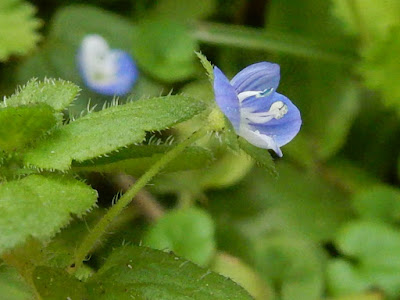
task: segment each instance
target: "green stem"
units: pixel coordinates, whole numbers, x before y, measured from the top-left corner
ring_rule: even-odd
[[[119,200],[115,205],[111,207],[108,211],[89,233],[75,253],[74,263],[72,263],[68,271],[71,273],[75,272],[82,266],[83,261],[97,242],[106,231],[112,222],[131,201],[142,188],[158,173],[169,163],[179,155],[187,147],[207,133],[207,128],[203,128],[196,132],[191,136],[168,152],[157,161],[153,166],[149,168],[147,172],[135,182]]]
[[[331,50],[332,45],[340,44],[339,41],[326,45],[326,50],[320,46],[324,43],[320,41],[308,39],[302,36],[296,36],[280,32],[274,32],[270,30],[250,28],[243,26],[231,25],[203,22],[198,22],[194,24],[192,33],[195,38],[201,42],[212,44],[243,48],[276,52],[285,54],[337,63],[346,64],[352,64],[357,60],[356,53],[345,53],[338,48],[337,50]]]

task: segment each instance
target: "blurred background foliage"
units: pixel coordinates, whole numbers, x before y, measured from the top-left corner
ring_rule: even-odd
[[[156,178],[148,190],[159,202],[162,210],[173,208],[159,219],[140,216],[140,212],[129,210],[117,221],[115,233],[103,247],[97,249],[91,261],[93,267],[117,245],[124,243],[143,244],[159,249],[170,249],[200,265],[209,267],[236,280],[257,299],[309,300],[314,299],[361,300],[400,299],[400,84],[400,2],[396,0],[202,0],[85,0],[74,1],[58,0],[0,0],[0,89],[3,95],[11,95],[16,87],[33,78],[60,78],[74,82],[82,88],[79,98],[67,113],[77,117],[89,104],[98,110],[110,99],[86,88],[77,70],[76,52],[85,34],[99,33],[114,47],[126,50],[132,55],[140,70],[140,78],[129,96],[133,100],[177,92],[211,102],[213,97],[210,85],[194,52],[199,50],[230,77],[249,64],[260,61],[272,61],[281,64],[281,82],[279,90],[293,101],[302,113],[303,125],[299,135],[283,149],[284,157],[276,161],[276,173],[253,164],[249,157],[233,153],[217,142],[202,141],[213,153],[194,153],[175,168],[171,168]],[[65,255],[78,242],[74,233],[84,231],[102,212],[118,189],[107,176],[90,171],[98,171],[108,174],[122,169],[131,175],[139,177],[157,157],[157,151],[134,158],[104,161],[102,169],[83,164],[74,165],[75,170],[99,191],[99,208],[83,221],[77,221],[57,235],[47,248],[58,250],[54,260],[66,260]],[[10,295],[8,299],[28,299],[29,293],[12,268],[0,265],[0,295]],[[172,134],[178,140],[198,124],[195,119],[156,137],[162,140]]]

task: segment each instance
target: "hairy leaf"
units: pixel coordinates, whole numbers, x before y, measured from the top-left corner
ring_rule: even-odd
[[[214,81],[214,77],[213,66],[208,60],[205,55],[204,55],[199,51],[197,52],[195,52],[199,59],[206,72],[208,76],[210,81],[212,82]]]
[[[183,96],[170,96],[164,97],[142,100],[119,106],[109,108],[99,112],[92,113],[55,130],[49,137],[26,155],[25,162],[42,168],[51,168],[65,170],[70,167],[72,160],[81,161],[97,157],[134,143],[142,142],[147,131],[162,130],[188,119],[201,112],[205,107],[203,103]]]
[[[0,185],[0,231],[0,252],[13,247],[25,241],[28,237],[32,237],[42,240],[46,240],[51,237],[70,221],[71,214],[82,215],[86,213],[95,203],[97,197],[97,193],[85,184],[74,179],[59,177],[48,177],[37,175],[32,175],[20,180],[10,181]]]
[[[81,171],[91,171],[116,173],[123,172],[131,175],[138,176],[144,172],[164,154],[172,149],[175,146],[163,145],[133,145],[115,152],[102,157],[80,163],[74,163],[73,166],[74,170]],[[211,151],[205,148],[194,146],[192,146],[185,149],[183,153],[164,168],[163,172],[172,172],[184,170],[203,168],[211,163],[215,159]]]
[[[45,104],[38,105],[34,105],[14,107],[6,107],[0,108],[0,124],[3,124],[0,128],[0,149],[10,152],[20,150],[29,144],[33,143],[38,138],[42,136],[47,131],[57,124],[60,118],[51,107]]]
[[[251,299],[247,292],[230,280],[211,271],[201,268],[190,262],[171,254],[144,247],[126,246],[114,251],[103,266],[96,275],[89,279],[88,284],[88,288],[92,297],[98,299],[161,299],[170,300],[191,299],[205,300],[212,299],[228,299],[232,300],[241,299]]]
[[[14,0],[2,0],[0,4],[0,61],[5,61],[11,55],[17,54],[18,55],[24,55],[33,49],[39,39],[39,34],[36,32],[40,25],[40,21],[34,17],[35,8],[26,1]]]
[[[80,91],[79,87],[72,83],[62,80],[46,79],[42,82],[33,79],[24,86],[19,89],[15,94],[5,100],[3,106],[19,106],[23,105],[44,103],[54,108],[55,110],[60,111],[68,107],[76,98]]]
[[[179,255],[199,265],[204,266],[209,262],[215,252],[214,229],[214,224],[210,216],[203,210],[196,208],[185,209],[168,212],[151,227],[146,234],[143,241],[144,245],[155,249],[164,250],[170,250]]]

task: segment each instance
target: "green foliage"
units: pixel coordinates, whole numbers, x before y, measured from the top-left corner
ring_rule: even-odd
[[[88,283],[88,289],[90,294],[93,299],[129,299],[133,298],[142,299],[185,299],[190,298],[202,300],[203,299],[251,299],[251,297],[239,286],[230,280],[211,271],[203,269],[190,262],[171,254],[143,247],[126,246],[115,250],[108,259],[97,275],[92,277]]]
[[[264,280],[260,278],[258,274],[254,272],[252,268],[241,261],[237,258],[231,256],[225,253],[218,253],[214,259],[212,267],[213,271],[217,272],[222,275],[226,276],[230,278],[239,284],[243,287],[256,299],[273,299],[273,292],[270,286],[267,285]]]
[[[26,0],[4,0],[0,5],[0,88],[8,96],[18,84],[29,82],[14,94],[0,102],[0,233],[0,299],[133,299],[250,299],[249,295],[232,281],[194,264],[201,264],[232,278],[257,300],[325,299],[336,300],[395,300],[400,293],[400,192],[397,186],[400,168],[399,73],[400,2],[396,0],[273,0],[269,1],[219,0],[162,0],[158,1],[64,0],[34,3],[43,22],[43,40],[35,52],[31,51],[38,38],[37,29],[39,24]],[[267,150],[257,148],[238,137],[231,124],[217,107],[209,80],[213,83],[213,67],[206,56],[230,77],[252,63],[263,61],[276,62],[281,66],[281,81],[278,90],[299,107],[303,122],[299,135],[282,149],[285,157],[273,159]],[[121,49],[130,54],[139,67],[139,79],[128,95],[116,100],[85,87],[78,68],[76,55],[83,39],[88,33],[104,36],[112,49]],[[80,218],[93,207],[97,196],[99,192],[99,208]],[[132,245],[153,246],[166,252]],[[183,96],[160,97],[178,92]],[[87,181],[94,189],[76,179]],[[197,63],[196,53],[205,70]]]
[[[190,21],[194,19],[207,17],[215,11],[216,7],[215,0],[205,0],[201,1],[193,0],[163,0],[159,1],[158,0],[153,12],[153,14],[158,17],[163,17],[185,21]]]
[[[347,32],[353,34],[366,34],[373,37],[386,37],[392,26],[398,24],[400,12],[400,3],[396,0],[383,0],[378,2],[373,0],[333,0],[333,12],[342,23]]]
[[[80,91],[79,87],[72,83],[62,80],[46,79],[42,82],[33,79],[24,86],[19,89],[15,94],[10,97],[5,99],[2,106],[12,107],[24,105],[37,104],[47,104],[57,111],[61,111],[69,106],[77,97]]]
[[[26,283],[24,283],[22,279],[18,273],[14,268],[6,266],[7,265],[0,265],[0,295],[7,296],[7,300],[32,300],[32,295],[30,289]]]
[[[354,208],[360,216],[364,219],[394,223],[398,222],[400,218],[400,190],[390,186],[381,185],[377,185],[372,187],[366,188],[355,195],[352,201]]]
[[[256,163],[269,171],[276,176],[277,176],[277,174],[275,166],[272,158],[270,154],[267,150],[263,149],[257,147],[252,145],[242,138],[239,138],[239,144],[242,150],[244,151],[256,161]]]
[[[298,299],[300,300],[317,299],[321,298],[323,291],[323,272],[321,259],[322,255],[321,250],[306,241],[296,238],[288,236],[274,236],[272,235],[261,239],[256,242],[255,250],[254,254],[256,267],[260,273],[279,286],[279,290],[282,300]]]
[[[339,234],[336,240],[336,244],[340,251],[348,257],[357,260],[357,264],[345,259],[338,259],[331,261],[328,267],[328,279],[330,287],[333,293],[338,295],[359,292],[372,287],[377,287],[383,290],[385,294],[392,297],[396,297],[399,293],[400,280],[398,275],[400,271],[400,259],[399,255],[400,251],[400,231],[382,223],[378,223],[370,221],[353,221],[344,227]]]
[[[35,8],[30,4],[25,1],[17,0],[3,0],[0,4],[0,61],[4,61],[8,59],[10,55],[25,55],[34,48],[39,39],[39,35],[37,31],[41,23],[38,19],[34,18]]]
[[[109,108],[99,112],[94,112],[53,131],[49,137],[41,142],[36,148],[26,154],[25,163],[43,168],[66,170],[70,167],[72,160],[81,161],[97,157],[134,143],[139,143],[143,141],[147,131],[162,130],[188,119],[201,112],[205,108],[203,103],[183,96],[170,96],[137,101],[123,105]]]
[[[138,176],[145,172],[148,168],[161,158],[163,154],[173,149],[174,145],[132,145],[127,148],[125,148],[102,157],[80,163],[74,163],[73,166],[74,170],[81,171],[93,171],[109,173],[123,172],[132,175]],[[192,146],[185,149],[181,156],[168,164],[164,170],[164,172],[173,172],[177,171],[203,168],[211,163],[214,159],[213,153],[209,150],[205,148],[194,146]]]
[[[20,180],[10,181],[0,185],[0,229],[2,233],[0,237],[0,252],[2,252],[24,242],[27,238],[32,237],[45,241],[55,235],[59,230],[70,222],[72,214],[80,216],[88,212],[96,202],[97,193],[85,184],[76,180],[62,177],[51,177],[36,175],[31,175]]]
[[[400,74],[399,70],[400,64],[396,54],[400,49],[400,44],[399,40],[400,34],[400,26],[392,28],[388,33],[387,39],[381,40],[365,48],[362,52],[363,60],[360,66],[359,70],[365,81],[366,86],[381,93],[383,97],[384,102],[387,107],[395,109],[400,114],[400,88],[398,88],[396,77],[397,79]]]
[[[239,182],[251,170],[253,163],[249,157],[243,153],[233,153],[227,152],[222,156],[217,158],[213,164],[204,168],[198,170],[178,172],[169,174],[164,174],[157,177],[154,181],[154,191],[161,194],[170,193],[184,194],[193,199],[201,198],[204,190],[225,188],[233,185]],[[230,172],[226,172],[228,168]]]
[[[206,266],[214,254],[215,250],[214,231],[214,224],[210,216],[203,210],[195,208],[188,208],[169,212],[156,222],[157,223],[150,227],[143,240],[144,245],[152,248],[166,251],[169,250],[201,266]]]
[[[7,125],[0,127],[0,149],[11,153],[17,150],[21,150],[30,144],[36,141],[36,139],[42,136],[60,121],[60,116],[49,106],[45,104],[37,104],[39,105],[34,105],[14,107],[6,107],[0,108],[0,123]]]
[[[289,58],[285,56],[279,56],[278,61],[281,65],[281,82],[278,90],[295,102],[301,112],[303,123],[300,133],[293,141],[283,148],[283,152],[292,157],[299,163],[306,166],[313,166],[316,161],[327,160],[338,152],[343,146],[357,114],[360,104],[360,93],[357,85],[352,82],[348,68],[337,63],[317,61],[308,61]],[[301,2],[291,1],[273,1],[267,27],[274,30],[283,31],[285,35],[290,33],[312,36],[323,44],[327,41],[339,47],[343,47],[344,36],[334,29],[338,27],[334,19],[329,12],[329,1],[316,1],[309,0]],[[281,14],[283,10],[287,14]]]
[[[158,79],[167,82],[174,82],[183,80],[193,76],[196,69],[194,57],[194,51],[198,49],[196,42],[191,36],[185,26],[175,20],[169,19],[162,19],[156,18],[147,20],[139,24],[132,44],[134,57],[140,67],[146,72]]]
[[[212,84],[214,80],[214,75],[213,66],[204,55],[200,52],[195,52],[195,53],[198,57],[202,65],[206,71],[209,79],[211,82]]]
[[[73,276],[67,273],[63,270],[54,268],[46,267],[37,267],[33,273],[33,280],[35,287],[37,291],[43,300],[50,299],[89,299],[85,289],[84,284],[77,279]]]

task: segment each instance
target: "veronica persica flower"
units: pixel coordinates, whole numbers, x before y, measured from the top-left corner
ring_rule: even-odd
[[[93,34],[84,37],[81,44],[77,57],[79,70],[86,85],[91,89],[100,94],[113,96],[114,95],[120,96],[128,93],[132,88],[138,77],[138,70],[131,56],[126,52],[119,49],[111,49],[105,39],[99,35]]]
[[[280,68],[277,64],[266,62],[261,62],[249,66],[242,70],[230,81],[227,78],[218,67],[214,67],[214,91],[216,103],[232,124],[237,134],[245,139],[250,143],[258,147],[268,149],[272,149],[278,156],[282,157],[281,147],[289,142],[296,136],[300,129],[302,123],[300,113],[297,107],[286,97],[276,92],[280,79]]]

